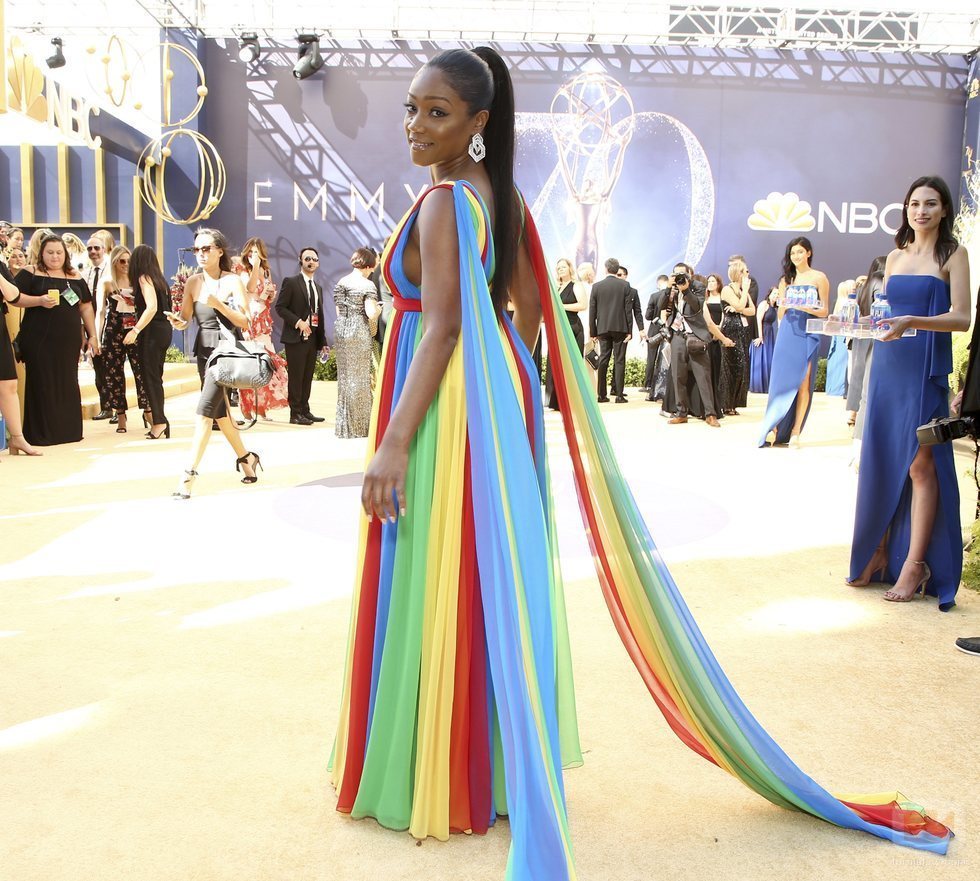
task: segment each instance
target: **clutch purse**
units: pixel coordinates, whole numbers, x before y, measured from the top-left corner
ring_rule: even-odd
[[[599,352],[594,340],[590,340],[584,352],[584,357],[587,362],[594,370],[598,370],[599,358]]]

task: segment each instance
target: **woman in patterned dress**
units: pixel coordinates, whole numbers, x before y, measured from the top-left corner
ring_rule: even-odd
[[[248,310],[249,325],[244,335],[248,339],[262,343],[272,358],[274,371],[271,381],[267,386],[254,390],[244,389],[239,391],[242,414],[251,419],[253,412],[265,420],[272,420],[267,411],[288,406],[288,377],[285,359],[276,353],[272,341],[273,322],[271,309],[277,293],[276,284],[272,281],[265,243],[260,237],[250,238],[242,250],[240,275],[248,294]]]
[[[377,255],[371,248],[363,247],[355,251],[350,260],[353,271],[339,281],[333,292],[336,307],[335,340],[334,349],[337,365],[338,394],[335,429],[336,436],[342,438],[368,437],[372,402],[371,377],[372,339],[364,302],[370,298],[379,302],[379,294],[370,277],[377,264]]]

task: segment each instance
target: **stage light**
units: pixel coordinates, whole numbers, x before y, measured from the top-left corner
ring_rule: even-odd
[[[243,33],[240,38],[240,46],[238,54],[239,60],[246,63],[254,63],[258,61],[260,53],[260,49],[258,37],[256,33]]]
[[[309,77],[323,66],[324,61],[320,52],[319,36],[315,34],[300,34],[297,38],[300,45],[299,57],[293,68],[293,76],[301,80]]]
[[[46,59],[47,66],[51,69],[57,69],[65,66],[66,60],[63,51],[63,39],[56,37],[50,41],[55,48],[54,53]]]

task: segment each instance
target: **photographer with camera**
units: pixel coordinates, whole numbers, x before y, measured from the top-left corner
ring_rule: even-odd
[[[678,263],[674,267],[665,301],[667,315],[666,325],[671,335],[671,374],[675,392],[676,412],[667,424],[685,424],[688,420],[689,402],[687,385],[689,372],[693,372],[704,406],[706,424],[712,427],[720,427],[712,385],[708,344],[713,336],[728,348],[735,343],[723,335],[712,322],[705,321],[705,288],[693,279],[693,269],[686,264]]]

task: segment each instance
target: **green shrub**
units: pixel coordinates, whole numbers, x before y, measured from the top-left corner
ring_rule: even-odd
[[[640,358],[632,357],[627,359],[625,371],[625,376],[624,385],[627,387],[643,387],[646,373],[646,360]],[[542,380],[546,376],[547,366],[547,357],[542,357]],[[611,381],[613,363],[610,359],[608,371],[609,375],[609,381]]]
[[[952,334],[953,371],[949,380],[951,389],[955,392],[961,391],[964,382],[969,358],[969,347],[971,336],[969,332],[958,332]]]
[[[337,366],[334,353],[331,351],[330,355],[325,363],[317,359],[314,366],[314,379],[320,381],[336,381],[337,377]]]
[[[165,363],[187,363],[188,359],[183,352],[183,351],[175,346],[170,346],[167,350],[165,356]]]
[[[815,381],[815,391],[820,392],[826,391],[827,359],[825,358],[819,358],[817,365],[817,369]]]
[[[980,591],[980,520],[974,522],[971,528],[971,540],[965,554],[962,575],[962,583],[974,591]]]

